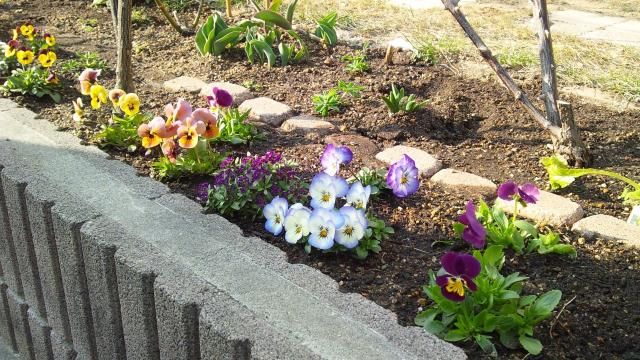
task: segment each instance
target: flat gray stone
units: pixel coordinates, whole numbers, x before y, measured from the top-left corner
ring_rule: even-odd
[[[581,38],[593,40],[606,41],[623,45],[640,47],[640,21],[632,20],[631,20],[611,25],[605,28],[592,31],[581,35]]]
[[[561,11],[555,11],[550,13],[550,19],[552,23],[551,30],[552,32],[560,32],[575,35],[579,35],[619,23],[623,22],[627,19],[617,17],[605,16],[598,14],[584,11],[574,10],[565,10]]]
[[[180,92],[197,93],[201,91],[202,87],[206,85],[206,83],[200,79],[186,76],[182,76],[164,82],[163,87],[167,90],[173,92]]]
[[[448,187],[452,188],[458,191],[475,195],[490,196],[495,195],[497,188],[497,186],[490,180],[477,175],[449,168],[438,171],[430,180],[433,182]]]
[[[233,98],[235,106],[242,103],[254,97],[250,90],[242,86],[233,83],[225,82],[213,82],[205,85],[201,87],[200,91],[200,95],[204,97],[212,95],[212,89],[215,87],[225,90],[231,94]]]
[[[246,100],[239,106],[239,110],[243,112],[250,110],[250,118],[253,120],[265,123],[275,127],[280,125],[288,118],[292,115],[293,111],[288,105],[281,103],[267,97],[260,97],[254,99]]]
[[[377,159],[387,164],[391,164],[397,162],[405,154],[412,158],[415,162],[417,167],[422,175],[424,175],[428,177],[433,175],[442,168],[442,162],[423,150],[402,145],[398,145],[384,150],[376,155],[376,159]]]
[[[582,207],[578,204],[561,196],[545,191],[540,191],[540,200],[535,204],[530,204],[525,207],[518,206],[518,214],[523,217],[533,220],[539,223],[560,226],[570,226],[582,218],[584,214]],[[514,201],[507,201],[497,198],[495,204],[509,214],[514,212]]]
[[[325,133],[334,130],[335,126],[331,123],[327,121],[322,120],[316,117],[308,115],[303,115],[295,117],[286,120],[281,126],[281,130],[288,132],[295,132],[308,133],[312,132],[321,133]]]
[[[579,233],[588,238],[598,237],[606,240],[621,241],[630,246],[636,247],[640,248],[640,226],[635,226],[612,216],[599,214],[582,219],[573,225],[572,230]]]

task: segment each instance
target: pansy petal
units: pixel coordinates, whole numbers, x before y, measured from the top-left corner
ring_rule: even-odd
[[[518,193],[518,187],[517,185],[514,181],[510,180],[500,185],[497,191],[497,193],[498,197],[504,200],[512,200],[513,196]]]
[[[458,272],[456,270],[456,263],[459,255],[457,253],[453,252],[446,252],[441,258],[441,263],[445,271],[453,275],[458,275]]]

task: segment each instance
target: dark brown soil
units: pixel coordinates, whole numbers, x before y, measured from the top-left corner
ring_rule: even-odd
[[[363,75],[348,75],[340,58],[355,50],[344,46],[327,51],[311,42],[311,58],[307,64],[272,69],[248,64],[239,50],[221,59],[203,58],[198,55],[191,37],[180,37],[163,21],[156,8],[144,8],[153,20],[153,25],[135,28],[134,37],[134,62],[136,89],[143,102],[143,111],[160,113],[164,104],[180,96],[204,106],[202,99],[185,94],[172,94],[161,88],[162,82],[181,75],[195,76],[209,81],[253,82],[255,93],[287,103],[299,113],[312,114],[311,96],[334,86],[338,80],[352,81],[365,87],[362,98],[350,101],[343,112],[328,117],[347,137],[336,139],[357,148],[354,170],[363,164],[370,166],[376,150],[397,144],[415,146],[439,157],[447,166],[474,173],[498,182],[512,179],[546,185],[544,169],[538,164],[539,158],[550,154],[548,137],[513,100],[498,83],[461,78],[446,68],[404,61],[404,65],[383,67],[381,50],[368,50],[372,71]],[[553,229],[561,232],[564,240],[578,248],[578,258],[574,260],[553,255],[510,256],[504,271],[518,271],[530,278],[525,291],[532,294],[559,288],[564,297],[553,318],[538,328],[537,333],[546,348],[539,359],[640,359],[640,292],[640,251],[602,240],[585,240],[564,229]],[[451,226],[469,197],[423,181],[419,193],[404,201],[386,195],[373,204],[376,213],[397,231],[394,237],[383,244],[383,251],[361,262],[343,254],[305,254],[301,248],[289,246],[280,238],[274,238],[262,230],[262,223],[240,222],[243,228],[284,250],[292,262],[309,264],[337,280],[344,292],[357,292],[396,313],[401,324],[411,326],[416,313],[430,304],[420,289],[427,281],[427,270],[439,268],[439,258],[447,249],[466,250],[460,241],[452,246],[433,245],[438,241],[454,238]],[[106,9],[88,8],[88,1],[64,1],[34,2],[17,0],[0,4],[0,30],[3,38],[9,38],[9,30],[27,19],[56,33],[61,45],[60,60],[68,59],[74,51],[98,51],[113,67],[115,54],[111,20]],[[640,179],[640,113],[630,111],[619,113],[576,99],[571,99],[579,125],[595,159],[594,167],[606,168]],[[623,186],[601,179],[584,179],[559,193],[581,204],[588,215],[600,213],[626,218],[630,209],[617,198]],[[318,136],[298,136],[264,128],[267,140],[236,151],[258,153],[275,148],[307,170],[317,170],[325,139]],[[97,126],[75,127],[71,120],[71,100],[79,96],[73,76],[65,76],[64,102],[60,104],[19,97],[15,99],[88,143]],[[413,114],[389,117],[380,96],[389,90],[393,82],[430,103],[425,109]],[[149,174],[148,161],[141,152],[129,153],[110,150],[113,156],[133,165],[143,174]],[[199,179],[188,179],[170,185],[174,190],[192,196],[193,186]],[[537,92],[537,79],[519,79],[531,95]],[[461,344],[472,359],[481,358],[483,354],[472,344]],[[98,19],[93,31],[83,30],[79,19]],[[521,359],[525,353],[499,348],[499,352],[508,358]],[[109,85],[113,84],[114,71],[106,71],[100,79]]]

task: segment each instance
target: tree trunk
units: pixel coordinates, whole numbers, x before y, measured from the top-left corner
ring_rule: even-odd
[[[586,148],[582,142],[579,130],[576,125],[573,117],[573,113],[570,103],[563,103],[563,113],[561,113],[558,104],[559,99],[557,86],[556,65],[554,59],[553,49],[547,7],[547,0],[531,0],[533,7],[533,15],[538,18],[538,28],[539,52],[542,75],[542,90],[545,106],[547,118],[552,124],[561,128],[562,130],[559,137],[553,139],[554,148],[556,152],[566,157],[578,167],[585,167],[589,166],[592,160]]]
[[[131,54],[132,50],[131,33],[131,22],[132,0],[118,0],[117,17],[117,53],[116,76],[116,88],[122,89],[126,92],[133,92],[134,90],[132,75],[132,71]]]
[[[232,16],[232,5],[231,0],[225,0],[226,14],[227,18],[231,18]]]
[[[114,32],[116,35],[116,42],[117,40],[118,18],[117,14],[118,10],[118,0],[110,0],[108,4],[109,4],[109,7],[112,19]]]

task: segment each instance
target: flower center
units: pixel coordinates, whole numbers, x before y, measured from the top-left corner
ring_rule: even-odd
[[[328,235],[328,229],[324,227],[322,227],[319,233],[319,236],[323,238],[326,238]]]
[[[407,176],[405,175],[404,174],[401,178],[401,179],[400,183],[404,185],[407,184],[409,180]]]
[[[464,296],[464,288],[466,285],[466,281],[463,279],[456,277],[448,277],[448,282],[446,286],[446,290],[449,292],[454,293],[460,296]]]
[[[298,234],[302,233],[302,226],[298,225],[296,225],[295,229],[295,233]]]
[[[357,200],[356,202],[355,200],[354,206],[355,204],[355,208],[359,209],[364,208],[364,204],[362,200]]]
[[[351,226],[346,226],[344,230],[343,231],[344,234],[348,236],[352,236],[354,231],[354,228]]]
[[[331,197],[331,195],[327,192],[323,192],[321,198],[321,199],[323,202],[327,202],[330,201]]]
[[[274,221],[276,224],[280,224],[281,220],[281,218],[279,214],[276,214],[274,220]]]

